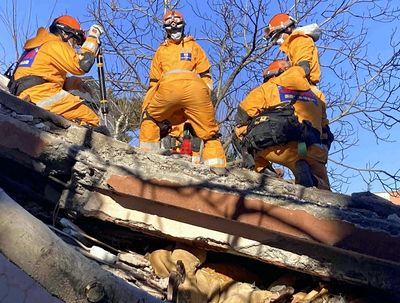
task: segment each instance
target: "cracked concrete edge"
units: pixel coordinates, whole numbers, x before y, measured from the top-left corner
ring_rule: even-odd
[[[399,282],[400,265],[396,263],[372,258],[355,253],[344,252],[339,254],[339,250],[324,255],[318,254],[319,260],[304,254],[300,254],[265,244],[255,240],[178,221],[139,211],[125,209],[110,197],[96,192],[79,212],[85,216],[98,218],[105,221],[110,221],[122,226],[128,227],[134,230],[171,239],[177,241],[187,241],[217,251],[223,251],[244,256],[281,267],[314,275],[324,279],[336,279],[353,283],[368,285],[379,288],[392,290]]]

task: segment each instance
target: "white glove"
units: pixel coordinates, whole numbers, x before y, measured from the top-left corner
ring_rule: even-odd
[[[89,37],[93,37],[98,39],[96,40],[99,40],[99,38],[104,32],[103,26],[96,24],[90,27],[88,34]]]

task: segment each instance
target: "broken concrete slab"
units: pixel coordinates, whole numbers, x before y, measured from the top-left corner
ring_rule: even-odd
[[[399,273],[400,223],[386,219],[392,214],[400,214],[399,207],[384,208],[382,202],[371,197],[365,202],[362,197],[353,197],[295,185],[270,175],[262,175],[242,169],[234,169],[226,176],[221,177],[213,174],[203,165],[194,165],[185,159],[145,153],[124,143],[72,124],[65,128],[54,124],[50,131],[40,130],[30,124],[8,114],[12,110],[0,99],[3,111],[0,110],[0,135],[5,138],[0,143],[0,158],[9,160],[61,185],[60,200],[54,195],[54,203],[61,203],[65,210],[76,216],[91,216],[155,235],[185,240],[216,250],[222,250],[326,278],[340,279],[348,282],[365,284],[384,289],[394,289],[399,285]],[[21,137],[28,139],[29,145],[16,139]],[[37,119],[44,119],[42,113]],[[11,133],[18,133],[17,138]],[[365,245],[372,242],[376,245]]]

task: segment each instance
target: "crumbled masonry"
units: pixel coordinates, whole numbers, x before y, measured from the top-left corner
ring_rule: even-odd
[[[400,216],[400,208],[370,193],[358,193],[351,196],[295,185],[272,174],[259,174],[240,168],[230,167],[228,176],[216,176],[204,165],[194,165],[186,156],[144,153],[136,148],[73,123],[0,91],[0,185],[7,194],[47,224],[54,223],[60,231],[59,220],[63,217],[80,224],[105,243],[95,244],[107,250],[105,244],[115,249],[138,243],[115,264],[103,264],[99,271],[105,269],[152,295],[143,302],[155,302],[166,299],[167,293],[183,302],[257,302],[261,297],[269,302],[301,302],[308,295],[311,302],[350,302],[335,296],[328,282],[333,281],[352,287],[368,287],[370,291],[381,291],[391,299],[399,295],[400,277],[400,221],[388,219]],[[145,254],[160,249],[167,255],[172,254],[182,244],[187,252],[193,249],[208,253],[206,258],[192,268],[183,262],[185,270],[192,269],[192,273],[180,278],[177,273],[176,260],[164,262],[175,263],[171,268],[167,266],[166,277],[156,275]],[[221,270],[221,261],[212,264],[207,258],[224,255],[226,260],[234,258],[268,267],[271,272],[284,271],[286,277],[269,281],[269,288],[261,283],[250,289],[251,279],[244,281],[230,277],[228,272],[243,272],[237,268],[241,263],[231,263],[232,270]],[[306,275],[322,282],[305,292],[295,288],[287,276],[296,277]],[[8,256],[0,243],[0,252],[32,276],[24,266],[13,260],[18,254],[9,247]],[[213,290],[204,289],[201,279],[214,279],[222,282]],[[93,245],[95,240],[81,235],[79,242]],[[337,301],[316,301],[330,296]],[[209,295],[219,288],[218,299]],[[45,288],[52,295],[60,290]],[[57,236],[65,240],[66,236],[54,231]],[[81,245],[79,251],[87,255]],[[168,291],[168,277],[171,284]],[[71,233],[76,237],[81,234]]]

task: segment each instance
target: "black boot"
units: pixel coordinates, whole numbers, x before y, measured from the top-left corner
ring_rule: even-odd
[[[295,183],[298,184],[302,185],[305,187],[310,187],[314,186],[313,176],[309,164],[304,160],[298,160],[295,165],[295,171],[293,172],[295,177]]]
[[[109,129],[108,130],[107,126],[103,125],[100,125],[93,128],[94,133],[95,132],[100,133],[106,136],[111,137],[111,133]]]

